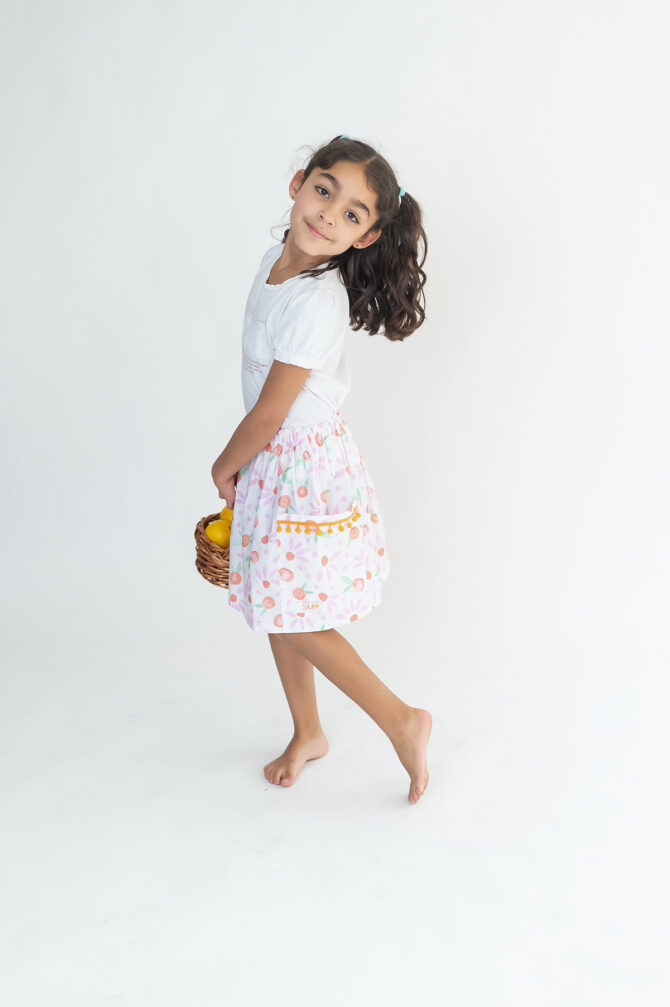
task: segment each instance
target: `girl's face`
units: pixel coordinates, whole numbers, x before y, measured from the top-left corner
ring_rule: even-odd
[[[329,258],[347,251],[352,245],[361,249],[376,241],[382,231],[371,229],[376,219],[376,195],[368,186],[362,165],[343,160],[335,163],[328,169],[314,168],[308,178],[304,179],[304,169],[299,170],[290,183],[289,191],[294,203],[290,217],[290,234],[298,248],[307,256]]]

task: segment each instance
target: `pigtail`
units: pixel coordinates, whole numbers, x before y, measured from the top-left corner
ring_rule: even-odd
[[[350,296],[350,310],[351,326],[355,331],[363,328],[371,334],[381,331],[389,340],[402,340],[418,329],[425,319],[425,294],[426,274],[422,267],[427,253],[427,239],[422,224],[421,207],[407,190],[400,200],[396,213],[387,220],[378,239],[365,249],[349,249],[345,268],[347,272],[344,277]]]

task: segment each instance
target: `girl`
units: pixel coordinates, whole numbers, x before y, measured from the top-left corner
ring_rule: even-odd
[[[315,693],[314,666],[357,703],[386,733],[410,778],[409,802],[416,803],[429,782],[425,752],[432,724],[430,712],[407,705],[382,683],[335,627],[357,621],[381,602],[381,585],[390,572],[383,525],[372,479],[340,408],[350,386],[343,344],[350,327],[402,341],[422,324],[426,315],[419,302],[426,276],[422,268],[427,246],[419,204],[400,187],[388,162],[368,144],[342,135],[320,147],[290,181],[289,192],[294,204],[282,242],[271,246],[263,255],[246,304],[243,326],[242,380],[245,416],[212,467],[213,481],[232,512],[228,604],[243,615],[252,630],[266,632],[294,721],[294,734],[285,751],[263,768],[266,779],[278,785],[291,786],[305,762],[325,755],[329,746],[319,720]],[[419,241],[425,250],[419,263]]]

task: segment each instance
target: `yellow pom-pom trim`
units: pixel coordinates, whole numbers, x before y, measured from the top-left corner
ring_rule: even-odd
[[[357,521],[361,516],[357,504],[346,517],[331,521],[326,520],[317,522],[312,520],[304,520],[289,518],[278,518],[276,527],[278,532],[292,530],[298,532],[302,531],[306,534],[314,533],[318,535],[322,535],[326,529],[328,534],[332,534],[334,530],[345,531],[345,525],[350,528],[353,522]]]

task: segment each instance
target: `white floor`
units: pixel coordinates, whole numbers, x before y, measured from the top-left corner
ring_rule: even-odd
[[[402,640],[383,651],[377,630],[392,614],[379,611],[346,634],[373,669],[408,702],[430,708],[435,721],[429,748],[430,785],[417,805],[407,803],[408,780],[388,740],[360,709],[318,674],[319,704],[332,749],[325,758],[308,764],[292,788],[274,787],[263,778],[262,766],[284,748],[291,731],[289,713],[266,639],[230,622],[227,651],[220,640],[95,645],[68,638],[15,638],[6,649],[2,727],[2,1000],[12,1007],[235,1005],[448,1003],[464,1007],[583,1007],[660,1007],[668,1002],[664,919],[667,912],[667,821],[657,817],[669,767],[660,760],[667,719],[640,677],[635,709],[626,706],[625,655],[576,653],[565,666],[566,646],[545,650],[542,671],[529,665],[533,647],[495,657],[474,640],[461,656],[417,653],[413,664]],[[606,663],[612,688],[601,689]]]

